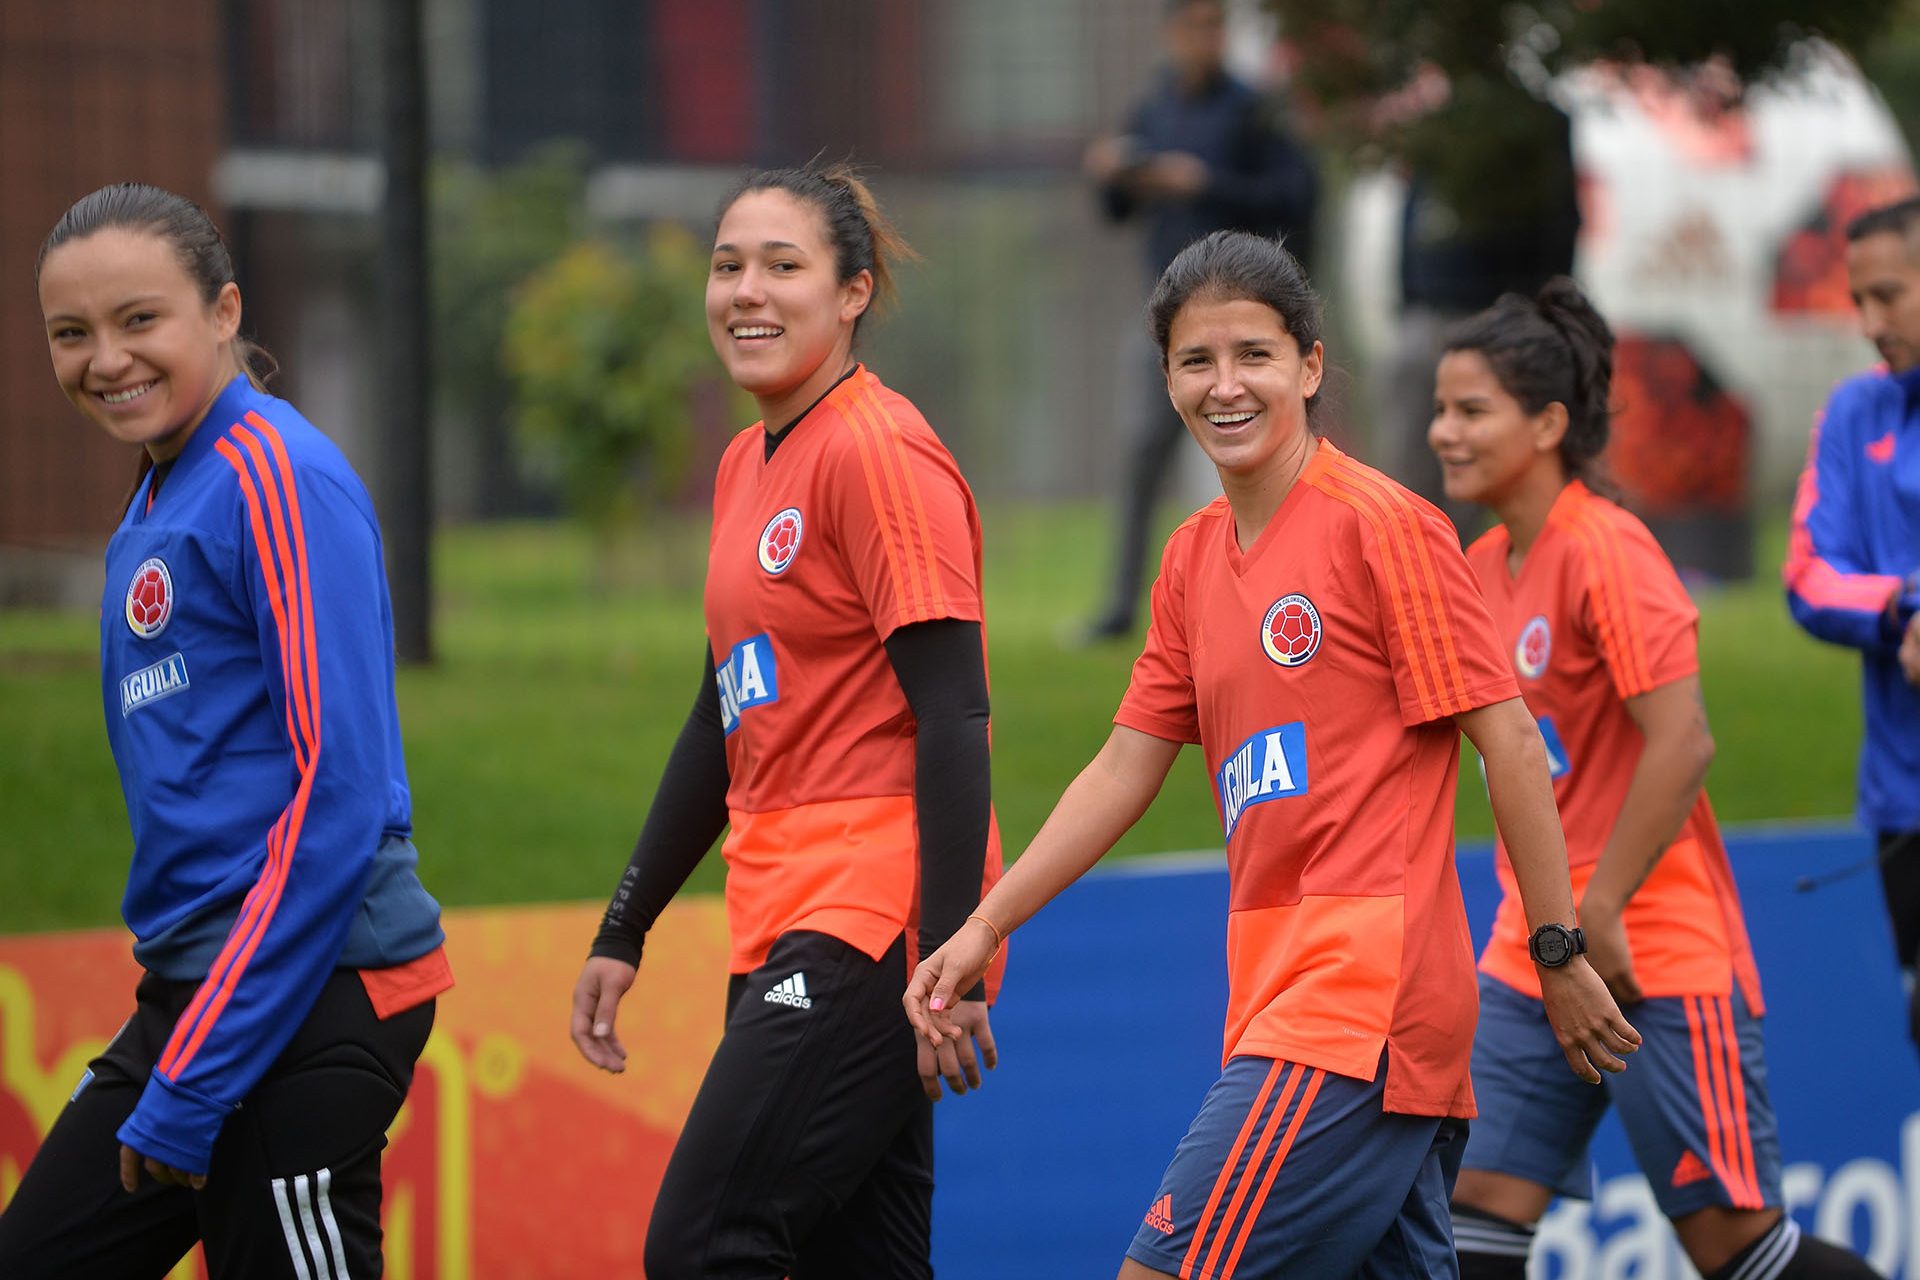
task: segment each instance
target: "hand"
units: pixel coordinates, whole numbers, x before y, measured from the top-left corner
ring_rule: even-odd
[[[1602,979],[1616,1002],[1622,1005],[1636,1003],[1645,998],[1634,970],[1627,932],[1619,912],[1587,901],[1581,904],[1579,916],[1588,947],[1587,957],[1593,969]]]
[[[636,966],[608,957],[591,957],[585,962],[572,996],[571,1036],[581,1055],[590,1063],[608,1072],[617,1073],[624,1071],[627,1054],[614,1029],[620,1001],[633,984],[637,973]]]
[[[936,1102],[942,1097],[941,1082],[943,1078],[957,1097],[981,1086],[981,1064],[990,1070],[997,1066],[997,1049],[989,1024],[988,1008],[984,1001],[959,1000],[950,1011],[950,1022],[959,1034],[943,1036],[943,1042],[937,1049],[923,1036],[916,1036],[919,1073],[927,1096]]]
[[[1617,1074],[1627,1068],[1620,1056],[1637,1050],[1642,1038],[1620,1013],[1606,986],[1584,956],[1574,956],[1563,966],[1539,970],[1544,1008],[1572,1072],[1590,1084],[1601,1083],[1600,1069]]]
[[[914,1030],[934,1049],[963,1038],[964,1031],[954,1016],[960,994],[971,990],[985,974],[999,948],[1000,940],[992,928],[978,918],[969,918],[951,938],[916,968],[902,1001]]]
[[[1137,159],[1135,140],[1121,136],[1109,135],[1095,139],[1088,147],[1083,158],[1083,173],[1095,183],[1104,184],[1112,182]]]
[[[196,1174],[175,1168],[150,1157],[144,1157],[128,1145],[122,1144],[119,1153],[119,1180],[124,1190],[131,1193],[137,1190],[142,1167],[157,1182],[163,1185],[185,1187],[197,1191],[203,1189],[207,1182],[206,1174]]]
[[[1203,193],[1210,177],[1206,163],[1189,152],[1169,151],[1155,154],[1143,164],[1134,180],[1134,187],[1143,194],[1164,199],[1189,199]]]
[[[1920,687],[1920,613],[1916,613],[1906,626],[1898,652],[1899,661],[1904,675],[1909,684]]]

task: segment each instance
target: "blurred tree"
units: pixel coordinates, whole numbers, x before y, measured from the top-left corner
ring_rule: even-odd
[[[435,399],[473,433],[476,452],[474,504],[481,514],[496,515],[525,509],[529,504],[524,477],[505,422],[513,391],[502,361],[502,340],[512,292],[521,281],[565,251],[582,231],[588,154],[582,145],[564,142],[550,145],[514,166],[492,171],[456,161],[437,165],[431,175],[430,203],[433,307]]]
[[[1864,73],[1880,89],[1905,135],[1910,150],[1920,150],[1920,0],[1896,0],[1896,17],[1884,37],[1861,48],[1857,53]]]
[[[1910,0],[1669,0],[1268,0],[1296,54],[1292,88],[1297,102],[1320,119],[1325,138],[1343,150],[1381,147],[1427,179],[1467,226],[1526,211],[1533,193],[1548,188],[1539,166],[1554,163],[1553,113],[1539,109],[1553,75],[1601,59],[1682,69],[1717,67],[1735,87],[1788,69],[1797,44],[1817,34],[1855,52],[1869,48]]]
[[[649,515],[669,501],[684,482],[694,454],[696,385],[711,378],[711,354],[702,314],[707,256],[685,228],[663,222],[650,228],[633,254],[603,240],[583,240],[528,277],[515,292],[505,323],[503,354],[512,385],[512,420],[516,434],[536,469],[559,482],[572,510],[596,535],[603,580],[611,569],[624,535],[646,525]],[[663,561],[670,570],[676,563],[662,546]]]

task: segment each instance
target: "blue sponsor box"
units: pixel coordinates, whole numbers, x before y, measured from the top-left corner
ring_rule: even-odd
[[[1224,1006],[1226,875],[1218,853],[1123,863],[1084,879],[1019,933],[994,1026],[1005,1060],[981,1092],[939,1104],[935,1245],[938,1273],[946,1278],[1104,1276],[1115,1272],[1178,1139],[1217,1073]],[[1906,1006],[1867,837],[1843,828],[1732,831],[1728,838],[1764,983],[1771,1088],[1781,1127],[1788,1206],[1803,1227],[1854,1246],[1888,1277],[1920,1280],[1920,1059],[1905,1037]],[[1542,1225],[1534,1269],[1535,1280],[1674,1280],[1691,1275],[1633,1162],[1616,1120],[1608,1119],[1594,1145],[1596,1199],[1558,1204]],[[1459,868],[1477,943],[1485,938],[1497,899],[1490,849],[1464,849]]]

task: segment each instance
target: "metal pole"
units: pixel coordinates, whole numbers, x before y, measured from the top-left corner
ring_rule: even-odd
[[[382,518],[393,604],[396,652],[400,662],[423,663],[432,659],[430,558],[432,517],[430,451],[431,423],[426,226],[426,128],[425,77],[420,0],[384,0],[375,6],[381,14],[383,93],[381,145],[387,178],[380,225],[380,381],[378,400],[383,406]]]

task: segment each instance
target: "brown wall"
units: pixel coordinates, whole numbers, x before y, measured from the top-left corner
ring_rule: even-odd
[[[0,544],[54,547],[102,542],[112,528],[138,457],[80,419],[52,380],[33,282],[34,258],[46,233],[71,201],[107,182],[136,179],[167,187],[206,203],[222,130],[222,47],[219,0],[7,0],[0,4]]]

